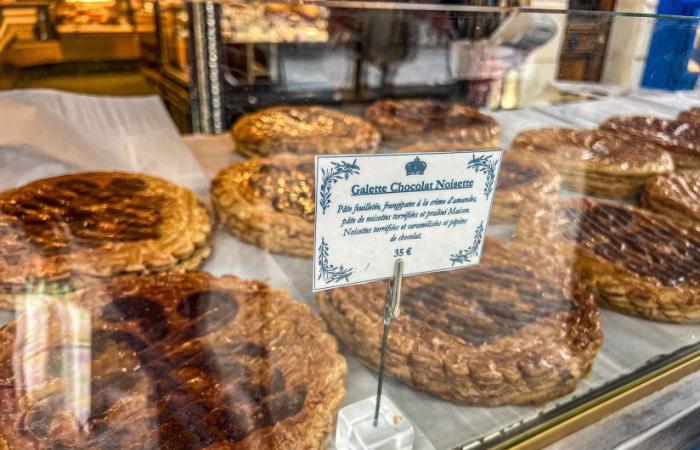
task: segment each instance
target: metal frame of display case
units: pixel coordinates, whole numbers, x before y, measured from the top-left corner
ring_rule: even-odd
[[[537,449],[551,444],[572,433],[596,422],[632,403],[654,392],[679,380],[685,376],[700,370],[700,342],[666,355],[662,355],[642,368],[610,382],[603,386],[579,398],[545,412],[533,422],[525,422],[494,434],[472,442],[459,448],[463,450],[486,449]]]

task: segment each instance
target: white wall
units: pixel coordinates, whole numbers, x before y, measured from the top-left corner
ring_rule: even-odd
[[[566,14],[549,14],[557,23],[558,29],[557,33],[550,42],[534,51],[526,60],[519,70],[520,85],[519,90],[520,101],[524,104],[528,104],[537,99],[541,94],[557,77],[560,53],[566,22]],[[568,5],[568,0],[530,0],[530,6],[535,8],[566,9]]]
[[[627,17],[617,17],[613,20],[601,81],[603,83],[635,88],[639,86],[642,77],[654,24],[654,19]],[[655,13],[659,0],[617,0],[616,11],[626,12]]]

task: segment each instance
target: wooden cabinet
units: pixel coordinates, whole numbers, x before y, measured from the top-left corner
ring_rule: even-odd
[[[585,81],[599,81],[601,77],[612,20],[610,16],[599,14],[589,13],[585,11],[614,11],[615,0],[572,0],[569,6],[574,12],[569,13],[559,62],[558,79]]]

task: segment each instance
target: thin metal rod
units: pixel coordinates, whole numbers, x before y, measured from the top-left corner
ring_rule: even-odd
[[[394,276],[389,285],[385,299],[384,307],[383,328],[382,342],[380,349],[380,358],[376,399],[373,426],[377,427],[380,407],[386,356],[388,343],[388,338],[391,322],[395,318],[399,315],[400,311],[401,292],[403,273],[403,262],[400,258],[395,261]]]
[[[378,424],[378,419],[379,415],[384,373],[386,355],[386,351],[381,351],[380,362],[377,389],[377,394],[373,424],[375,428]],[[384,321],[382,344],[381,348],[385,350],[387,346],[389,330],[391,322],[389,321]]]

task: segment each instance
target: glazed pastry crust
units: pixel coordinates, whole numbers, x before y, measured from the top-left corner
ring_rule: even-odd
[[[380,134],[373,126],[363,119],[334,110],[317,106],[299,106],[283,105],[264,109],[243,116],[233,125],[232,132],[236,150],[245,156],[265,156],[281,153],[308,154],[334,154],[373,153],[377,151],[380,140]]]
[[[570,248],[571,259],[566,264],[574,267],[588,292],[592,293],[600,305],[623,313],[659,321],[682,323],[700,323],[700,226],[686,221],[677,221],[641,208],[585,199],[561,201],[550,208],[529,211],[522,216],[516,233],[518,238],[536,246],[541,242],[559,242],[562,248]]]
[[[491,211],[490,223],[515,223],[526,205],[545,205],[555,201],[558,195],[560,183],[560,177],[545,163],[533,159],[522,157],[514,152],[510,151],[504,153],[504,158],[499,173],[499,177]]]
[[[637,198],[647,177],[672,172],[674,168],[673,160],[670,154],[656,145],[607,131],[597,130],[582,130],[562,128],[542,128],[522,132],[513,140],[512,149],[531,159],[543,160],[548,163],[561,175],[563,186],[572,190],[599,196],[618,198]]]
[[[0,307],[12,307],[12,296],[19,293],[60,293],[76,289],[103,278],[130,273],[151,273],[166,270],[195,268],[209,255],[211,226],[209,214],[192,191],[159,178],[141,174],[113,172],[95,172],[68,175],[40,180],[0,194],[0,281]]]
[[[314,157],[310,155],[301,156],[282,154],[266,158],[254,158],[234,164],[220,172],[212,182],[212,200],[220,220],[229,231],[240,239],[258,246],[271,252],[303,257],[311,257],[313,253],[314,231],[313,215],[315,210],[313,169]]]
[[[694,123],[696,124],[700,124],[700,107],[695,107],[688,110],[679,113],[677,120],[681,121]]]
[[[255,281],[244,281],[234,277],[215,278],[202,272],[166,273],[146,277],[126,276],[69,296],[66,301],[35,304],[32,311],[42,310],[45,335],[37,339],[23,314],[0,330],[0,379],[5,389],[0,389],[0,443],[5,440],[10,449],[48,448],[54,445],[78,449],[107,448],[133,449],[150,448],[270,449],[326,449],[336,416],[345,394],[344,383],[347,370],[344,358],[338,353],[335,339],[327,333],[322,320],[314,316],[307,305],[292,300],[288,293]],[[65,327],[66,306],[82,307],[83,327]],[[51,354],[84,355],[87,347],[87,359],[51,358]],[[87,377],[87,391],[76,391],[80,377]],[[86,417],[80,417],[83,403],[89,405]]]
[[[661,146],[672,155],[676,168],[680,170],[687,169],[700,169],[700,124],[675,120],[669,120],[657,117],[645,116],[622,116],[609,119],[599,126],[604,129],[627,135]]]
[[[481,265],[461,270],[411,277],[403,281],[401,315],[392,322],[386,365],[387,372],[412,387],[460,404],[489,405],[542,403],[571,392],[580,378],[589,372],[593,359],[602,341],[598,308],[590,295],[578,295],[565,268],[554,260],[553,252],[539,252],[532,247],[488,238]],[[321,313],[333,333],[364,363],[377,370],[380,353],[383,305],[386,283],[382,282],[336,289],[318,294]]]
[[[680,220],[689,220],[700,224],[700,170],[693,171],[683,171],[661,176],[654,177],[647,180],[641,199],[643,206],[668,217]]]
[[[411,145],[422,145],[426,149],[421,151],[430,151],[431,147],[437,144],[458,144],[464,149],[497,148],[500,135],[500,127],[496,119],[468,106],[451,103],[413,99],[399,100],[385,99],[374,103],[366,110],[366,118],[377,127],[382,136],[383,143],[396,147]]]

